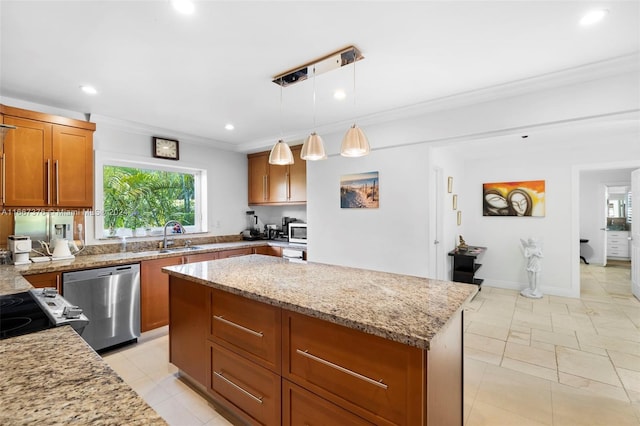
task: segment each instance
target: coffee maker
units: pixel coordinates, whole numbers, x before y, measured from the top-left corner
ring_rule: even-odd
[[[11,253],[12,260],[15,265],[26,264],[30,263],[29,257],[32,247],[31,239],[29,236],[9,235],[8,238],[8,246]]]

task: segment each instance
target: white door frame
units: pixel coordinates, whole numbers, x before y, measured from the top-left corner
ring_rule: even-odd
[[[580,224],[580,173],[584,171],[610,170],[617,169],[635,169],[640,168],[640,161],[636,160],[629,161],[606,163],[586,164],[576,165],[572,166],[571,210],[571,249],[572,262],[571,273],[571,284],[570,293],[575,297],[580,298]]]
[[[638,218],[640,215],[636,215],[636,223],[633,225],[633,217],[632,215],[631,246],[631,278],[632,292],[636,298],[640,300],[640,223],[638,223]],[[632,196],[632,205],[640,206],[640,169],[637,169],[632,172],[631,186]],[[639,210],[637,206],[635,210]]]

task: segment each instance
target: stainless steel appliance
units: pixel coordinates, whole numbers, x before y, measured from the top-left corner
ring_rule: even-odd
[[[111,267],[62,273],[62,291],[66,299],[84,308],[84,312],[91,318],[91,323],[86,327],[82,336],[93,349],[97,351],[137,341],[140,336],[140,269],[138,264],[131,264]]]
[[[290,222],[288,225],[288,239],[289,243],[298,244],[307,244],[307,224],[300,222]]]
[[[0,340],[64,325],[70,325],[81,335],[89,320],[83,313],[82,309],[70,303],[57,293],[56,288],[46,288],[42,289],[34,289],[24,292],[0,296]]]

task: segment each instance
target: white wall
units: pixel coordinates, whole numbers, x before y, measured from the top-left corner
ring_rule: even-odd
[[[607,185],[623,184],[630,185],[632,169],[623,168],[615,170],[585,170],[580,173],[580,237],[590,241],[581,245],[581,254],[591,263],[604,265],[605,257],[606,232],[602,230],[606,225],[606,200],[605,189]]]

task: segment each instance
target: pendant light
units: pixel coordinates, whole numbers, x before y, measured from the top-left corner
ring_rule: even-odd
[[[275,143],[271,150],[269,157],[269,164],[276,165],[287,165],[294,164],[294,157],[292,152],[288,144],[283,141],[282,116],[282,90],[283,86],[280,84],[280,132],[281,136],[279,140]]]
[[[316,87],[315,83],[316,71],[315,63],[313,69],[313,127],[314,129],[304,142],[301,152],[301,159],[309,161],[314,161],[326,159],[327,157],[322,139],[315,131],[316,125]]]
[[[354,123],[348,130],[343,139],[340,154],[345,157],[359,157],[367,155],[370,153],[370,148],[368,140],[363,131]],[[353,68],[353,89],[354,111],[355,116],[356,96],[356,73],[355,69],[357,60],[357,53],[354,48],[353,55],[354,53]]]

